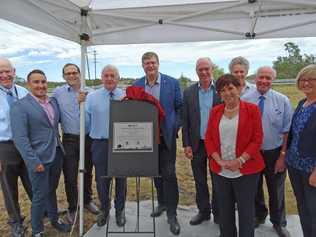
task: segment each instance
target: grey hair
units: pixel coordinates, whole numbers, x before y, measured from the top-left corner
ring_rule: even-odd
[[[233,71],[233,67],[238,64],[245,66],[246,71],[248,74],[249,68],[249,61],[245,58],[241,56],[240,56],[233,58],[230,63],[229,66],[229,70],[231,74]]]
[[[262,66],[258,68],[256,72],[256,77],[257,77],[261,70],[266,69],[267,69],[271,70],[273,78],[274,80],[276,78],[277,74],[276,70],[269,66]]]
[[[196,62],[196,70],[200,61],[205,60],[209,63],[212,69],[214,69],[214,65],[212,61],[209,57],[200,57],[202,58],[198,58]]]
[[[120,77],[120,76],[118,68],[116,66],[109,64],[103,67],[101,75],[103,75],[104,72],[108,70],[110,70],[114,71],[115,75],[116,75],[116,79],[118,79],[119,81]]]

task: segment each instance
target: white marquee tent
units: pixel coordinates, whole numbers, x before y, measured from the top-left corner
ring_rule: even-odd
[[[82,86],[84,86],[85,64],[86,47],[90,45],[152,43],[180,42],[251,39],[293,37],[303,37],[316,36],[316,0],[163,0],[157,1],[149,0],[29,0],[0,0],[0,18],[55,36],[79,43],[82,47],[81,67],[82,73]],[[81,207],[80,216],[80,235],[83,235],[83,210]],[[80,169],[84,170],[84,152],[81,151],[80,160]],[[82,134],[84,134],[84,116],[81,116]],[[83,206],[83,194],[81,190],[80,206]],[[84,148],[84,136],[81,136],[81,147]],[[84,104],[81,104],[81,115],[84,115]],[[83,185],[83,175],[81,171],[80,181]]]

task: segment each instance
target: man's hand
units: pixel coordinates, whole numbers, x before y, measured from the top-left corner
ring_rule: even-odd
[[[309,178],[309,184],[314,187],[316,187],[316,169],[315,167]]]
[[[188,147],[184,147],[184,151],[186,158],[190,159],[191,161],[193,158],[193,154],[191,146],[186,146]]]
[[[41,164],[40,164],[36,166],[35,171],[36,172],[44,172],[45,170],[44,166]]]
[[[285,154],[280,154],[280,156],[276,162],[275,165],[274,171],[275,175],[277,173],[281,173],[285,171],[286,169]]]
[[[86,99],[86,97],[88,93],[83,91],[79,91],[79,94],[77,98],[78,103],[81,103],[85,101]]]

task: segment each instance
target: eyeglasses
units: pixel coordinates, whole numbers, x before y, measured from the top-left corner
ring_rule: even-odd
[[[77,75],[80,73],[78,72],[68,72],[63,74],[66,76]]]
[[[302,78],[298,80],[299,83],[303,83],[307,82],[310,83],[316,81],[316,78]]]

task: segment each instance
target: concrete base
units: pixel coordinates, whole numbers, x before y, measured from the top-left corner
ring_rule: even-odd
[[[219,237],[219,227],[212,221],[206,221],[197,226],[192,226],[189,224],[190,218],[198,212],[195,207],[184,207],[180,206],[178,209],[178,220],[181,226],[181,232],[179,237]],[[153,220],[150,216],[151,210],[152,210],[151,201],[140,202],[140,231],[153,231]],[[125,231],[131,232],[136,230],[136,202],[126,202],[126,216],[127,220],[125,228]],[[156,237],[169,237],[174,236],[169,230],[169,226],[167,223],[167,218],[164,213],[162,216],[156,219]],[[303,237],[298,216],[296,215],[291,215],[287,217],[288,224],[287,227],[292,237]],[[267,217],[267,220],[265,224],[256,229],[255,236],[258,237],[278,237],[273,230],[272,225]],[[106,231],[106,226],[99,227],[95,225],[83,236],[88,237],[105,237]],[[109,233],[108,237],[153,237],[153,234],[129,234],[125,233],[119,234]],[[123,228],[118,228],[115,222],[115,212],[113,208],[111,210],[109,231],[123,231]]]

